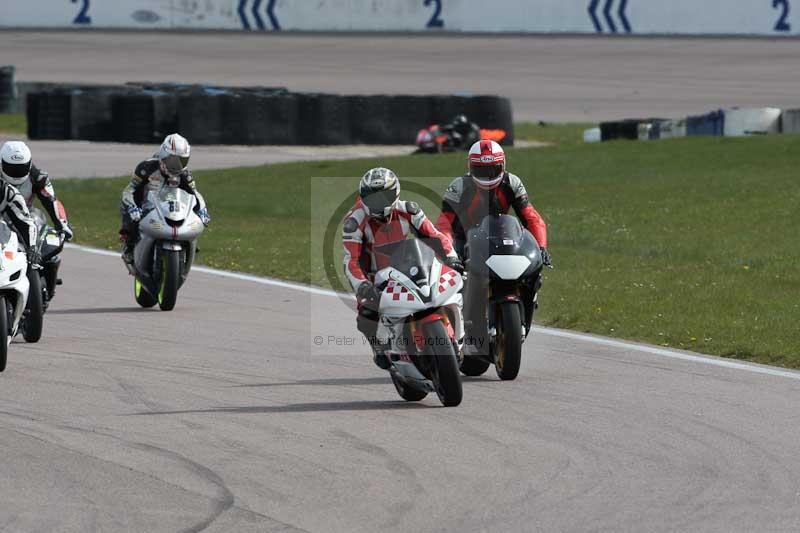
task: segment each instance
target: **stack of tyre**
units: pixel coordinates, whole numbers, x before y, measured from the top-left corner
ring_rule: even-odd
[[[504,144],[513,145],[513,119],[509,99],[493,96],[342,95],[319,93],[293,93],[278,87],[231,87],[173,84],[130,83],[123,86],[84,86],[78,85],[50,86],[27,94],[26,108],[30,139],[73,139],[138,143],[153,143],[171,131],[179,131],[196,144],[288,145],[380,144],[412,144],[419,128],[448,121],[461,112],[484,128],[505,130],[507,135]]]

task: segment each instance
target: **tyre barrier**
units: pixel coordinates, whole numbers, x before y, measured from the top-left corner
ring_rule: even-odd
[[[316,93],[292,93],[281,87],[234,87],[140,82],[132,82],[121,86],[46,86],[27,95],[30,139],[69,139],[145,143],[157,142],[170,132],[179,131],[195,144],[294,145],[377,144],[413,144],[418,130],[433,123],[445,123],[461,112],[485,129],[502,129],[507,132],[503,144],[513,145],[513,119],[509,99],[492,96],[340,95]]]
[[[51,91],[40,93],[31,93],[27,94],[26,110],[28,129],[28,138],[33,139],[42,139],[63,140],[71,138],[71,95],[66,91]]]
[[[114,125],[112,115],[112,98],[114,93],[106,90],[93,88],[91,89],[74,89],[70,95],[70,139],[79,139],[93,141],[106,141],[114,138]]]
[[[318,93],[297,94],[298,102],[298,140],[300,145],[345,145],[354,143],[351,125],[350,101],[337,95]]]
[[[800,133],[800,109],[792,109],[788,110],[784,110],[781,117],[781,132],[788,134],[796,134]]]
[[[16,102],[17,97],[16,93],[15,74],[15,66],[0,66],[0,113],[8,113],[15,112]]]
[[[600,123],[601,141],[608,141],[621,139],[636,140],[639,138],[639,125],[642,121],[635,119],[625,119],[627,120],[604,122]]]

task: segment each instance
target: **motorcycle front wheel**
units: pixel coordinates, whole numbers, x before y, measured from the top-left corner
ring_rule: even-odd
[[[427,345],[426,355],[432,357],[430,366],[433,380],[439,400],[445,407],[456,406],[461,403],[463,395],[462,385],[455,348],[442,321],[435,321],[427,324],[424,331]]]
[[[6,369],[9,338],[9,322],[8,309],[5,295],[0,295],[0,373]]]
[[[42,288],[42,280],[39,271],[31,268],[28,272],[28,277],[30,285],[26,307],[24,314],[22,328],[23,337],[27,343],[35,343],[39,341],[41,337],[43,329],[43,324],[44,306]]]
[[[161,279],[159,284],[158,303],[161,310],[165,311],[169,311],[173,309],[176,303],[178,290],[180,282],[180,250],[161,250]]]
[[[519,373],[521,362],[521,349],[522,341],[520,308],[517,302],[508,301],[500,304],[498,308],[499,314],[497,322],[497,357],[495,365],[498,377],[502,380],[514,380]]]

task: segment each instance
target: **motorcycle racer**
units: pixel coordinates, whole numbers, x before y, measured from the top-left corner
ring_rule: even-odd
[[[529,201],[528,194],[520,178],[506,170],[505,154],[501,146],[494,141],[482,140],[472,146],[469,153],[469,173],[453,180],[444,193],[441,213],[436,223],[437,229],[452,239],[457,251],[462,257],[466,238],[465,230],[479,225],[483,218],[490,214],[506,214],[512,207],[525,228],[531,232],[542,250],[546,266],[551,264],[549,252],[547,250],[547,230],[545,221]]]
[[[543,264],[552,268],[552,261],[548,250],[547,229],[545,221],[531,203],[524,185],[519,177],[507,171],[505,154],[500,144],[490,140],[482,140],[474,143],[469,152],[467,174],[452,181],[443,197],[441,213],[436,223],[437,229],[451,238],[460,257],[464,258],[467,230],[479,225],[486,215],[506,214],[512,207],[524,227],[533,234],[540,248]],[[536,306],[536,294],[541,286],[541,276],[526,299],[526,323],[530,325],[533,312]]]
[[[66,212],[60,202],[57,201],[54,188],[47,172],[34,165],[29,147],[23,141],[7,141],[0,149],[0,158],[2,162],[2,169],[0,175],[3,181],[15,187],[22,196],[28,209],[32,206],[34,197],[38,197],[42,205],[52,221],[56,230],[63,232],[66,242],[73,239],[73,230],[68,222]]]
[[[441,127],[442,132],[448,132],[453,135],[454,145],[463,150],[480,139],[480,129],[476,123],[470,121],[464,114],[459,114],[453,118],[451,122]]]
[[[125,244],[122,256],[126,263],[133,262],[133,250],[138,238],[138,223],[142,216],[142,204],[149,190],[157,190],[165,183],[171,186],[179,187],[195,196],[197,200],[195,210],[206,227],[211,222],[204,198],[197,189],[193,176],[187,168],[190,156],[190,146],[187,140],[176,132],[167,136],[159,148],[159,152],[152,157],[139,163],[135,169],[130,182],[123,191],[120,209],[122,220],[120,238]]]
[[[379,299],[379,293],[373,283],[374,275],[378,270],[388,267],[393,244],[404,241],[411,232],[418,236],[437,240],[446,256],[443,263],[462,273],[463,267],[448,237],[437,230],[415,202],[400,200],[400,184],[395,172],[381,167],[366,171],[359,184],[359,195],[354,206],[343,219],[344,268],[347,279],[356,293],[358,304],[357,328],[372,346],[375,364],[383,369],[388,369],[390,364],[383,348],[376,339],[378,313],[375,307]]]

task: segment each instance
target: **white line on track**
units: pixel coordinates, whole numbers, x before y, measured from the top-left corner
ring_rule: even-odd
[[[640,344],[580,333],[536,326],[536,331],[541,334],[586,342],[620,349],[636,351],[667,358],[685,361],[773,376],[787,378],[800,381],[800,372],[785,370],[767,366],[741,362],[667,349],[655,346]],[[192,271],[233,279],[304,292],[317,295],[334,297],[349,296],[335,291],[263,277],[205,267],[192,267]],[[120,257],[120,253],[111,251],[71,244],[66,244],[67,248],[97,255]]]

